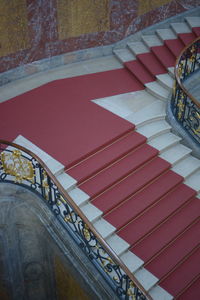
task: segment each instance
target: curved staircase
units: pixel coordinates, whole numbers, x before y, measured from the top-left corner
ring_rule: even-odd
[[[140,41],[129,42],[124,49],[115,49],[114,53],[121,62],[126,70],[131,73],[137,86],[143,87],[141,91],[94,100],[98,104],[127,120],[133,124],[133,128],[97,151],[64,170],[62,165],[54,166],[53,172],[75,202],[82,210],[90,221],[149,293],[156,300],[180,299],[181,300],[200,299],[200,272],[199,268],[200,254],[199,244],[200,230],[199,214],[200,208],[199,196],[200,186],[200,161],[191,155],[192,150],[181,144],[181,138],[171,132],[171,127],[166,120],[166,105],[173,82],[173,68],[176,59],[183,47],[200,34],[200,17],[188,17],[181,23],[170,24],[168,28],[158,29],[154,34],[142,36]]]
[[[200,17],[188,17],[185,22],[172,24],[168,28],[156,30],[155,34],[142,36],[141,40],[128,43],[126,48],[113,50],[116,56],[127,70],[134,77],[137,84],[142,84],[145,90],[138,92],[137,101],[143,101],[144,107],[130,113],[127,108],[127,102],[130,95],[120,95],[120,102],[118,96],[93,101],[116,113],[135,125],[135,130],[127,133],[104,148],[82,161],[66,170],[68,174],[77,180],[77,187],[69,193],[80,206],[88,218],[132,272],[154,299],[196,299],[200,297],[199,279],[200,274],[199,269],[200,252],[199,245],[200,229],[199,214],[200,204],[197,194],[200,189],[200,161],[192,156],[189,148],[181,144],[181,138],[171,132],[171,127],[165,120],[166,102],[173,85],[173,68],[176,58],[184,47],[200,34]]]

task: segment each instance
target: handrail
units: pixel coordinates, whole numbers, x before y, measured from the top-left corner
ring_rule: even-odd
[[[151,296],[148,293],[142,286],[126,266],[120,259],[97,231],[73,200],[61,185],[46,165],[39,157],[29,150],[17,144],[0,139],[0,182],[10,182],[22,185],[32,190],[38,194],[40,194],[48,205],[64,226],[70,233],[85,253],[91,260],[100,272],[107,280],[119,299],[134,299],[141,300],[152,300]]]
[[[200,143],[200,104],[198,100],[187,90],[183,84],[184,80],[190,77],[196,71],[200,70],[200,37],[198,37],[183,49],[180,54],[176,60],[175,69],[175,81],[171,101],[171,108],[172,112],[176,119],[187,132],[193,138],[195,142]]]

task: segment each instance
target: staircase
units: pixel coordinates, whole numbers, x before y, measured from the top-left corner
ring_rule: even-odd
[[[171,132],[171,127],[166,120],[166,105],[173,82],[173,74],[175,61],[183,47],[200,34],[200,17],[187,17],[183,23],[170,24],[168,28],[158,29],[154,34],[141,36],[141,40],[128,43],[125,48],[113,50],[116,56],[139,85],[143,84],[144,90],[132,94],[132,100],[130,104],[130,94],[125,94],[104,99],[94,100],[98,104],[117,114],[133,124],[134,128],[111,142],[96,152],[66,169],[59,164],[53,167],[53,171],[57,178],[106,241],[154,299],[159,300],[178,299],[183,300],[200,299],[200,273],[199,269],[200,253],[199,243],[200,231],[199,213],[200,207],[199,197],[200,185],[200,161],[191,155],[191,149],[181,144],[181,138]]]
[[[119,256],[154,299],[198,299],[200,295],[199,280],[200,280],[199,263],[200,256],[199,241],[200,228],[199,215],[200,204],[197,193],[200,189],[200,161],[191,155],[191,150],[180,143],[181,138],[173,134],[170,126],[165,119],[166,102],[173,83],[173,68],[176,59],[183,47],[200,35],[200,17],[187,17],[185,22],[172,24],[168,28],[156,30],[155,34],[142,36],[141,41],[127,43],[126,48],[114,50],[115,55],[138,82],[144,86],[145,91],[141,91],[141,98],[145,99],[144,108],[135,112],[123,114],[123,109],[126,109],[126,95],[120,95],[121,101],[117,113],[116,106],[116,96],[107,99],[108,108],[135,125],[135,129],[121,137],[89,157],[66,170],[69,175],[77,180],[77,186],[69,192],[72,197],[107,242]],[[95,103],[101,104],[101,99]],[[102,106],[106,107],[105,102]]]

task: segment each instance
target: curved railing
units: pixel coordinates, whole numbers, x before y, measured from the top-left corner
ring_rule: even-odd
[[[172,112],[176,119],[183,128],[188,132],[195,142],[200,143],[200,104],[187,90],[184,85],[184,81],[190,77],[193,73],[197,72],[200,68],[200,38],[198,38],[186,47],[185,47],[176,61],[175,72],[175,83],[172,96],[171,102],[171,106]]]
[[[119,299],[134,299],[141,300],[152,299],[129,270],[123,263],[99,234],[83,213],[66,192],[45,164],[32,152],[16,144],[1,140],[0,141],[0,182],[7,182],[19,184],[30,189],[41,196],[48,206],[58,219],[68,231],[74,239],[98,270],[105,278],[111,287],[115,292]]]

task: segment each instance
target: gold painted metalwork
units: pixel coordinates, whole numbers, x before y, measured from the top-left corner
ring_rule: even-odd
[[[69,214],[67,214],[64,218],[65,222],[73,223],[72,222],[73,215],[74,216],[76,216],[75,212],[73,211]]]
[[[43,173],[42,186],[45,190],[45,198],[48,199],[49,195],[50,188],[49,187],[47,174],[45,170],[43,170],[42,175]]]
[[[135,286],[133,282],[131,280],[130,284],[130,288],[129,288],[127,293],[129,297],[131,297],[132,300],[136,300],[136,298],[134,294],[134,291],[133,290]]]
[[[88,225],[86,224],[85,223],[83,230],[84,238],[85,236],[86,240],[90,240],[91,236]]]
[[[32,182],[34,181],[35,172],[32,164],[29,160],[22,156],[22,152],[18,150],[14,150],[14,151],[10,153],[8,152],[2,152],[0,156],[3,168],[5,173],[9,175],[14,176],[16,182],[20,183],[24,180],[28,180]]]
[[[178,119],[180,120],[184,111],[185,103],[184,105],[183,98],[185,96],[182,95],[180,99],[179,99],[177,104],[178,110]]]
[[[29,40],[28,25],[26,0],[0,0],[0,56],[5,56],[18,51],[29,48],[30,45]]]
[[[171,0],[139,0],[138,15],[142,15],[151,11],[155,9],[156,8],[160,7],[171,2]]]
[[[58,27],[59,39],[66,39],[70,37],[76,37],[85,34],[106,31],[110,30],[110,17],[109,4],[110,0],[103,0],[99,1],[89,0],[78,0],[74,1],[70,0],[57,0],[57,5]]]

